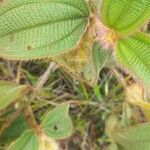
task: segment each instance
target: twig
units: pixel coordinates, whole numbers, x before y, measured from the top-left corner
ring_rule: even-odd
[[[20,80],[21,72],[21,62],[19,62],[17,70],[16,81],[14,81],[18,84]]]
[[[27,103],[29,102],[25,102],[25,104],[23,108],[23,113],[26,120],[30,128],[34,131],[36,132],[34,133],[38,133],[36,134],[40,135],[42,134],[42,131],[34,117],[33,113],[31,109],[30,104]]]
[[[93,148],[91,146],[91,142],[89,130],[90,130],[91,122],[89,121],[87,125],[87,128],[84,133],[82,144],[81,143],[82,150],[87,150],[88,149],[93,150]]]
[[[118,82],[122,84],[123,88],[125,88],[126,90],[127,84],[124,78],[116,69],[112,69],[112,71],[114,75],[118,81]]]
[[[13,78],[15,78],[15,76],[13,68],[10,62],[11,61],[6,61],[7,66],[9,73],[9,75]]]
[[[49,65],[49,66],[42,76],[40,77],[35,89],[35,92],[38,93],[46,82],[47,82],[48,78],[50,74],[50,73],[54,72],[57,68],[57,65],[53,62],[52,61]]]

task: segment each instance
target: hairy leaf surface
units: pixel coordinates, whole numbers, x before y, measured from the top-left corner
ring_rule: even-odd
[[[133,73],[141,80],[147,85],[149,85],[150,83],[150,37],[141,33],[137,33],[136,35],[130,36],[126,38],[122,39],[119,40],[117,45],[116,56],[120,64],[124,65],[123,66],[131,71],[131,73]]]
[[[133,30],[143,25],[143,23],[147,21],[150,17],[150,0],[104,0],[102,1],[101,10],[101,15],[103,23],[109,27],[121,33],[129,33]]]
[[[88,21],[89,12],[87,4],[85,0],[26,0],[8,0],[1,2],[0,9],[0,57],[17,60],[27,60],[34,59],[49,58],[52,56],[58,55],[65,52],[70,49],[74,48],[78,43],[85,31]]]

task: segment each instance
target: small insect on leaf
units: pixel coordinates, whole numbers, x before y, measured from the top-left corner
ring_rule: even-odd
[[[72,123],[71,119],[68,114],[69,106],[69,104],[65,103],[60,105],[55,108],[45,116],[42,122],[41,127],[44,131],[47,136],[53,139],[63,139],[69,137],[72,133]]]

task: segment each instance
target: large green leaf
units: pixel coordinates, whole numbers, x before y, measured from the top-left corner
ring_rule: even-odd
[[[145,21],[147,21],[150,17],[150,0],[104,0],[102,1],[101,10],[101,15],[103,23],[109,27],[121,33],[129,33],[133,30],[143,25]]]
[[[123,39],[120,39],[117,44],[116,55],[117,58],[120,63],[121,64],[127,69],[131,71],[131,73],[133,73],[139,77],[146,85],[149,85],[150,83],[150,37],[141,33],[137,33],[136,35],[130,36]]]
[[[9,150],[39,150],[39,141],[37,136],[33,131],[29,130],[30,131],[27,131],[19,138],[13,143],[12,143],[8,149]]]
[[[46,115],[43,120],[41,126],[42,127],[44,131],[47,136],[53,139],[63,139],[69,137],[72,133],[72,123],[71,119],[68,114],[69,104],[65,103],[63,104],[62,104],[58,106],[53,110]]]
[[[0,84],[0,110],[1,110],[7,107],[8,105],[22,97],[28,90],[28,86],[26,85],[17,85],[10,82],[1,81]]]
[[[149,150],[150,148],[150,123],[147,123],[143,124],[132,127],[124,129],[116,130],[118,129],[114,130],[114,131],[112,135],[114,140],[126,150]]]
[[[8,0],[3,2],[0,6],[0,57],[17,60],[25,60],[47,58],[60,54],[64,52],[75,47],[78,43],[82,36],[85,31],[86,27],[88,23],[89,10],[87,5],[86,0],[27,0]]]

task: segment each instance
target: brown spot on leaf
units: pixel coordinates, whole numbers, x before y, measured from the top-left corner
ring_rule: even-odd
[[[27,50],[31,50],[32,48],[31,44],[30,46],[29,44],[27,47]]]
[[[57,126],[53,126],[53,128],[56,132],[58,129],[58,127]]]

